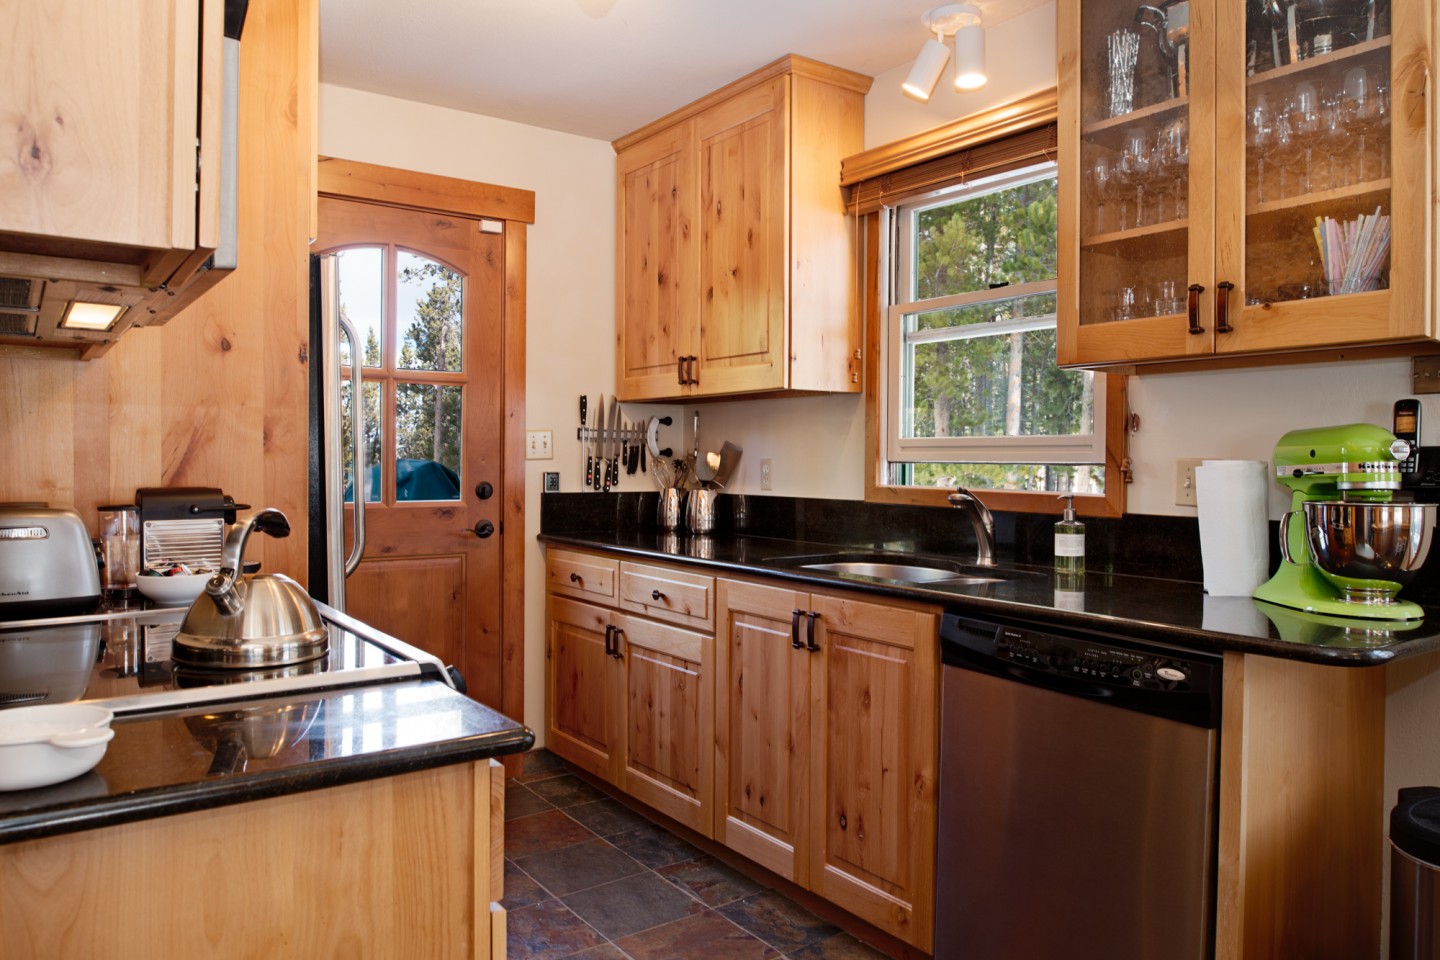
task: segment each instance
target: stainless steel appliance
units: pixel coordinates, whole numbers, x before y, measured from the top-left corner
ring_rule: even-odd
[[[942,683],[935,960],[1022,960],[1063,957],[1067,960],[1176,960],[1209,957],[1213,950],[1216,786],[1221,668],[1219,658],[1097,633],[981,620],[947,614],[941,619]]]
[[[303,663],[247,670],[205,668],[179,663],[172,656],[173,640],[187,611],[182,607],[101,609],[89,614],[0,623],[0,665],[26,663],[35,669],[9,686],[0,676],[0,707],[46,702],[84,702],[101,704],[120,716],[211,704],[231,704],[319,689],[387,684],[429,678],[457,688],[457,676],[435,657],[323,605],[317,605],[329,640],[323,657]]]
[[[141,535],[141,568],[147,568],[167,561],[185,563],[193,569],[218,570],[228,526],[236,522],[237,510],[249,509],[249,504],[240,504],[216,487],[154,487],[137,489],[136,493]]]
[[[100,600],[100,584],[95,551],[84,523],[75,511],[34,503],[0,505],[0,619],[72,612],[93,607]]]

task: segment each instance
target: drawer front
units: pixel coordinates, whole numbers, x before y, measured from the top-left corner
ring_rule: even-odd
[[[620,567],[619,603],[622,608],[659,619],[713,631],[715,586],[713,577],[639,563],[621,562]]]
[[[547,588],[550,592],[594,600],[607,600],[613,602],[616,597],[617,565],[615,560],[562,550],[550,549],[547,553],[546,567],[547,575]]]

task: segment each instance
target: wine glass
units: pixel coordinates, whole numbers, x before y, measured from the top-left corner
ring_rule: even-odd
[[[1151,156],[1147,144],[1146,129],[1136,126],[1126,131],[1117,170],[1120,175],[1122,193],[1128,187],[1134,191],[1133,214],[1123,215],[1123,228],[1140,227],[1146,224],[1145,207],[1145,186],[1151,171]]]
[[[1247,135],[1251,160],[1247,172],[1254,170],[1254,203],[1261,204],[1267,201],[1267,158],[1272,147],[1275,118],[1266,94],[1260,93],[1255,96],[1248,111]]]
[[[1303,153],[1302,144],[1294,129],[1292,114],[1288,104],[1278,111],[1270,134],[1270,150],[1274,161],[1273,166],[1278,178],[1278,185],[1273,199],[1279,199],[1297,194],[1295,178],[1290,175],[1297,161]]]
[[[1097,149],[1087,172],[1088,181],[1092,191],[1093,231],[1098,234],[1106,232],[1110,228],[1110,209],[1113,205],[1118,187],[1113,160],[1103,152]]]
[[[1297,171],[1295,175],[1296,193],[1305,193],[1327,189],[1326,177],[1317,176],[1315,157],[1318,136],[1322,126],[1319,92],[1313,83],[1305,81],[1296,85],[1289,113],[1291,129],[1299,142]]]

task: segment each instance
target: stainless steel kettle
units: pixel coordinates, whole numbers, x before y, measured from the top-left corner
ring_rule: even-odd
[[[288,519],[278,510],[267,507],[231,530],[224,545],[220,571],[206,585],[204,593],[193,602],[173,643],[172,658],[178,663],[196,666],[248,669],[298,663],[321,657],[328,652],[328,631],[314,602],[299,584],[282,574],[241,576],[245,544],[253,530],[281,539],[290,534]]]

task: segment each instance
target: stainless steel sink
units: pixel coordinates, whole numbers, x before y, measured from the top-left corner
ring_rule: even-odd
[[[1002,581],[1004,577],[978,575],[958,572],[954,570],[920,564],[862,561],[842,561],[799,564],[800,569],[812,570],[909,583],[930,583],[935,582],[958,583],[986,583]]]

